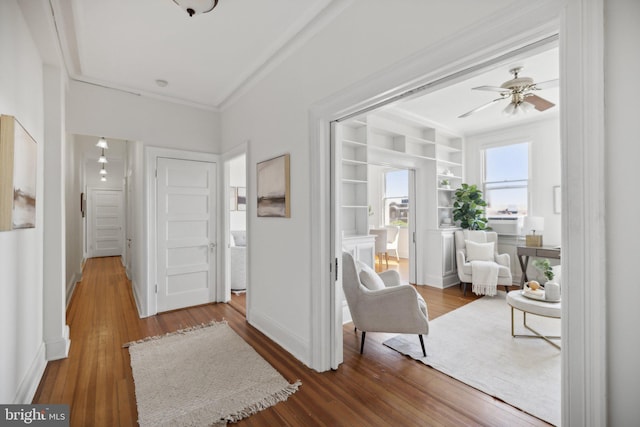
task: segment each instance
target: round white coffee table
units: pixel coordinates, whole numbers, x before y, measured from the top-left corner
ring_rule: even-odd
[[[518,337],[539,338],[543,339],[560,350],[561,347],[556,343],[550,340],[555,339],[560,339],[560,336],[547,336],[540,333],[529,326],[526,322],[527,313],[539,316],[561,319],[561,302],[549,302],[536,300],[526,297],[522,294],[522,290],[514,290],[507,293],[507,302],[511,307],[511,332],[513,337]],[[524,327],[536,335],[521,335],[515,334],[514,325],[514,308],[523,312],[523,323]]]

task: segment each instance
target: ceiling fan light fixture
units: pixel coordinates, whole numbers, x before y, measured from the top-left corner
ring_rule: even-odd
[[[191,16],[198,14],[206,13],[211,11],[218,5],[218,0],[173,0],[176,4],[184,10]]]
[[[510,103],[504,108],[503,113],[505,115],[510,116],[514,114],[516,114],[516,105],[512,103]]]
[[[109,149],[108,144],[105,138],[104,137],[100,137],[96,145],[98,147],[104,149]]]

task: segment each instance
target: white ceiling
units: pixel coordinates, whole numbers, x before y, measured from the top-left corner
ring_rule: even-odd
[[[485,85],[490,86],[498,86],[513,77],[508,71],[517,66],[524,66],[519,77],[528,76],[538,83],[559,78],[559,52],[557,47],[549,47],[544,51],[533,54],[519,55],[475,73],[467,79],[414,98],[394,104],[388,108],[392,112],[424,118],[456,134],[466,135],[520,123],[550,118],[559,113],[559,87],[539,91],[535,94],[552,102],[557,106],[542,112],[534,110],[525,115],[513,116],[506,116],[501,113],[508,101],[500,101],[485,109],[464,118],[457,117],[499,97],[500,93],[494,92],[472,90],[472,88]]]
[[[92,83],[211,109],[219,109],[286,52],[304,32],[312,31],[330,8],[338,9],[337,0],[221,0],[212,12],[191,17],[171,0],[51,0],[65,63],[72,78]],[[467,134],[523,121],[550,117],[558,112],[557,106],[544,112],[533,111],[524,117],[506,117],[500,114],[507,101],[503,101],[464,119],[458,116],[497,97],[495,92],[475,91],[470,88],[485,85],[497,86],[511,78],[508,70],[516,66],[525,66],[521,75],[531,77],[537,82],[559,78],[558,48],[542,51],[538,49],[532,54],[516,56],[469,75],[467,79],[396,104],[387,109],[426,118],[458,134]],[[558,104],[559,90],[555,88],[539,92],[539,96]],[[167,87],[159,87],[155,82],[159,79],[168,81]]]
[[[217,108],[283,49],[330,4],[332,0],[220,0],[218,5],[212,12],[191,17],[171,0],[52,0],[56,23],[67,68],[73,78],[110,87],[163,97],[208,108]],[[157,79],[166,80],[169,84],[162,89],[156,83]]]

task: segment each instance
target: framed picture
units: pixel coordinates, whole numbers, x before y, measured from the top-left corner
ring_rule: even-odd
[[[237,209],[237,187],[230,187],[230,205],[229,210],[232,211],[236,211]]]
[[[286,154],[281,156],[261,162],[257,164],[257,213],[258,217],[277,217],[290,218],[290,155]]]
[[[238,212],[239,211],[246,211],[246,187],[238,187],[237,190],[237,203],[236,203]]]
[[[6,231],[25,228],[35,228],[36,220],[36,191],[37,157],[37,143],[13,116],[1,115],[0,120],[0,231]]]

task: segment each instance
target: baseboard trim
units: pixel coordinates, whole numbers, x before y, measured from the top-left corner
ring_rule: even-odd
[[[13,402],[15,404],[29,404],[32,402],[45,370],[47,362],[45,356],[45,346],[43,342],[37,352],[25,376],[17,389]]]
[[[65,325],[63,332],[63,336],[54,340],[48,341],[45,342],[46,358],[49,361],[63,359],[68,357],[69,350],[71,342],[69,338],[69,326]]]
[[[251,320],[249,323],[273,341],[282,347],[307,366],[310,366],[310,347],[309,343],[304,341],[301,337],[293,334],[285,327],[270,317],[258,312],[258,310],[254,309],[251,312]]]
[[[66,307],[68,307],[76,287],[77,283],[81,281],[82,279],[82,273],[78,274],[76,271],[71,279],[66,288]]]
[[[132,288],[132,292],[134,299],[135,304],[137,309],[139,318],[149,317],[144,315],[143,316],[143,311],[140,303],[140,299],[138,294],[137,291],[138,288],[133,280],[131,282]]]

